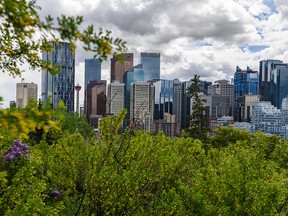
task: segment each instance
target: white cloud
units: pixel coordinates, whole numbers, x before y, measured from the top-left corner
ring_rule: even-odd
[[[237,64],[242,68],[249,66],[258,71],[259,60],[270,58],[280,59],[288,62],[288,39],[287,34],[288,24],[288,9],[287,0],[275,0],[275,7],[271,0],[265,0],[180,0],[115,0],[111,1],[101,0],[52,0],[46,1],[42,0],[38,2],[42,7],[41,17],[49,14],[56,16],[61,14],[72,15],[84,15],[84,25],[92,24],[111,30],[113,37],[119,37],[127,41],[128,51],[134,53],[134,65],[138,64],[140,51],[161,52],[161,78],[187,80],[197,73],[200,77],[209,81],[232,78]],[[16,80],[6,75],[1,75],[0,84],[5,88],[1,88],[0,93],[7,101],[15,99]],[[91,58],[93,54],[84,52],[80,47],[76,52],[76,81],[83,85],[84,73],[84,66],[83,62],[85,58]],[[241,51],[240,46],[262,45],[269,47],[258,52],[252,52],[248,49]],[[102,64],[102,78],[109,80],[110,76],[110,61]],[[40,84],[40,75],[27,71],[28,82],[33,81]]]

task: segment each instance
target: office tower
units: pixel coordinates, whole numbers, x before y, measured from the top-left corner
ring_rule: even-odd
[[[181,106],[182,104],[181,111],[181,129],[187,128],[189,124],[188,117],[191,114],[190,109],[191,100],[191,96],[189,95],[187,90],[192,83],[192,81],[186,81],[182,82],[182,92],[181,99],[182,97]]]
[[[123,82],[123,77],[125,72],[129,70],[129,69],[133,67],[133,53],[124,53],[124,59],[123,61],[115,56],[111,59],[111,75],[110,80],[111,84],[114,80],[120,81],[122,84]]]
[[[127,126],[129,123],[130,116],[129,118],[130,112],[130,99],[131,83],[135,82],[144,81],[144,73],[143,66],[140,64],[138,64],[130,69],[124,73],[124,75],[123,79],[125,84],[124,89],[124,95],[125,93],[124,102],[124,106],[128,111],[128,115],[127,113],[126,119],[124,123]]]
[[[258,94],[258,87],[259,79],[258,72],[256,71],[254,71],[248,67],[246,68],[248,69],[244,70],[240,69],[237,65],[236,70],[236,71],[234,75],[234,119],[235,121],[239,121],[239,117],[238,114],[240,114],[236,111],[237,103],[237,98],[244,95],[249,94]]]
[[[241,122],[251,122],[251,118],[252,112],[253,107],[260,102],[261,97],[260,94],[245,94],[247,95],[239,96],[237,99],[236,116],[238,117],[238,121]]]
[[[203,103],[203,106],[206,107],[208,116],[210,121],[213,120],[217,120],[217,118],[218,118],[229,115],[230,107],[230,98],[229,96],[219,95],[204,95],[202,92],[200,95],[201,99],[204,99],[206,102]]]
[[[282,64],[284,62],[279,60],[273,60],[269,59],[267,60],[263,60],[259,62],[259,93],[262,97],[261,100],[266,101],[271,101],[271,92],[270,94],[271,88],[271,84],[270,86],[271,78],[271,72],[275,67],[276,65],[276,68],[278,64]]]
[[[278,64],[273,66],[271,73],[271,79],[270,83],[271,89],[270,87],[271,101],[272,105],[276,106],[279,110],[281,107],[282,101],[288,94],[288,64]]]
[[[101,80],[101,62],[97,59],[85,59],[85,70],[84,85],[84,89],[86,89],[89,82],[93,80]]]
[[[42,72],[42,100],[47,104],[49,97],[52,108],[56,108],[59,101],[62,100],[66,107],[68,112],[74,112],[74,96],[75,74],[75,53],[72,52],[71,45],[65,42],[59,42],[57,43],[53,43],[54,50],[50,53],[44,52],[42,56],[44,61],[50,62],[52,66],[58,65],[60,69],[58,75],[52,75],[46,70]]]
[[[130,121],[132,125],[136,125],[140,126],[143,130],[151,131],[152,127],[153,118],[154,104],[154,88],[153,84],[146,82],[134,82],[131,84],[130,103]]]
[[[160,78],[160,53],[149,53],[141,52],[140,55],[140,62],[143,66],[144,72],[144,81],[149,81],[154,79],[159,80]]]
[[[107,99],[106,104],[107,113],[110,114],[117,116],[120,111],[124,109],[124,88],[125,84],[118,81],[114,81],[114,82],[109,84],[108,87]]]
[[[229,97],[229,111],[228,115],[230,116],[233,115],[233,111],[234,95],[234,85],[227,80],[216,80],[213,85],[208,86],[208,94],[214,95],[218,95],[227,96]]]
[[[85,108],[87,120],[94,128],[98,128],[98,122],[101,117],[106,115],[106,89],[107,81],[105,80],[92,80],[87,84],[85,103]]]
[[[179,122],[181,126],[181,119],[182,113],[181,115],[182,103],[182,84],[178,79],[174,79],[173,82],[173,105],[172,114],[175,115],[175,122]]]
[[[173,108],[173,91],[174,89],[173,80],[166,80],[162,79],[160,80],[154,80],[150,82],[153,83],[153,84],[155,88],[155,93],[154,112],[154,119],[163,119],[164,117],[164,113],[167,113],[172,114]]]
[[[16,103],[17,107],[26,107],[28,104],[29,100],[32,100],[37,101],[38,92],[38,88],[37,84],[31,83],[17,83],[16,86]]]
[[[213,85],[212,84],[212,82],[205,81],[201,81],[199,82],[200,92],[202,92],[206,95],[207,95],[209,86]]]

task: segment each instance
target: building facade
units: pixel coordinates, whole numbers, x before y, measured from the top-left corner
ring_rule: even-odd
[[[153,84],[146,82],[134,82],[131,84],[130,103],[130,123],[132,123],[132,125],[139,125],[143,130],[150,131],[152,130],[153,117],[154,107],[154,88]]]
[[[42,99],[45,103],[49,102],[54,110],[57,106],[58,102],[61,100],[63,101],[66,107],[68,112],[74,112],[74,97],[75,75],[75,53],[71,50],[71,44],[64,42],[53,43],[54,52],[48,53],[44,52],[42,55],[43,60],[47,62],[49,61],[52,66],[58,65],[60,69],[58,75],[52,75],[46,70],[42,71],[42,78],[41,82],[42,86]]]
[[[276,60],[269,59],[267,60],[263,60],[259,62],[259,94],[262,96],[261,100],[266,101],[271,101],[271,84],[270,86],[271,78],[271,72],[275,67],[276,65],[276,68],[278,64],[282,64],[283,62],[284,61]]]
[[[152,81],[153,84],[155,88],[155,92],[154,111],[154,119],[164,119],[164,113],[167,113],[172,114],[173,110],[173,98],[174,88],[174,84],[173,80],[169,80],[159,79],[161,80],[156,80]]]
[[[84,85],[84,89],[86,89],[89,82],[93,80],[101,80],[101,62],[97,59],[85,59],[85,70]]]
[[[28,104],[29,100],[32,100],[37,101],[38,95],[38,88],[37,84],[31,83],[17,83],[16,86],[16,106],[19,107],[26,107]]]
[[[237,99],[237,104],[236,113],[235,113],[239,122],[251,122],[251,117],[254,106],[259,103],[261,98],[260,94],[246,94],[248,95],[239,96]]]
[[[271,103],[279,109],[281,108],[282,101],[288,94],[288,64],[276,64],[278,65],[274,65],[274,67],[271,72],[271,84],[270,82],[271,87],[270,91],[271,97]]]
[[[214,95],[218,95],[227,96],[229,97],[229,105],[230,109],[228,115],[231,116],[233,115],[233,111],[234,95],[234,85],[227,80],[216,80],[213,85],[208,86],[208,94]]]
[[[181,126],[182,108],[182,84],[178,79],[174,79],[173,82],[173,105],[172,114],[175,115],[175,122],[180,123],[180,127]]]
[[[125,85],[126,84],[115,81],[114,82],[109,84],[108,87],[106,106],[107,114],[112,114],[116,116],[118,116],[119,112],[124,109],[124,87]]]
[[[237,105],[237,101],[238,97],[248,94],[258,94],[259,91],[258,90],[259,79],[258,72],[256,71],[254,71],[248,67],[247,68],[246,70],[243,70],[237,66],[236,69],[234,76],[234,117],[235,121],[239,121],[238,117],[236,114]]]
[[[129,69],[133,67],[133,53],[124,53],[124,59],[123,61],[115,56],[111,59],[111,71],[110,82],[112,83],[114,80],[119,81],[120,81],[122,84],[124,80],[123,79],[124,73],[129,70]]]
[[[144,72],[144,81],[150,81],[154,79],[159,80],[160,78],[160,53],[151,53],[141,52],[140,55],[140,64],[144,65],[143,66]]]
[[[85,95],[86,95],[85,102],[85,109],[87,120],[94,128],[98,128],[98,124],[99,120],[101,117],[106,115],[106,89],[107,81],[105,80],[93,80],[88,83]]]

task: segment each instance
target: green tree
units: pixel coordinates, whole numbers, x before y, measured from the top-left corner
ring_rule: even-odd
[[[58,70],[58,66],[53,66],[48,62],[43,61],[39,55],[42,51],[51,52],[53,48],[50,41],[59,41],[57,40],[68,41],[71,43],[73,50],[75,50],[77,41],[82,42],[84,50],[93,52],[95,57],[105,61],[110,54],[121,52],[125,50],[125,42],[118,38],[113,38],[110,31],[104,31],[100,28],[98,33],[93,25],[86,26],[82,31],[79,27],[83,22],[83,17],[79,16],[74,17],[63,15],[54,19],[50,15],[41,20],[39,13],[40,7],[36,5],[36,0],[0,0],[0,15],[1,19],[0,26],[0,32],[1,36],[0,45],[0,67],[3,72],[7,72],[14,76],[21,76],[21,71],[19,67],[25,63],[29,65],[31,69],[43,69],[47,70],[52,74],[57,74]]]
[[[201,98],[200,93],[200,76],[196,75],[194,75],[194,76],[191,80],[192,82],[190,86],[189,86],[187,90],[189,95],[190,95],[192,105],[191,106],[191,113],[189,117],[188,116],[189,121],[189,125],[187,129],[184,130],[183,136],[186,137],[190,137],[204,141],[207,141],[208,137],[208,132],[210,131],[209,124],[209,119],[207,113],[207,108],[203,105],[206,101],[205,99]]]

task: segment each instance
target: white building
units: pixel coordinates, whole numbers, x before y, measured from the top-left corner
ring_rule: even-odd
[[[124,87],[125,85],[126,84],[115,81],[114,82],[109,84],[108,87],[107,98],[106,105],[106,109],[108,114],[112,114],[116,116],[118,115],[120,111],[124,109]]]
[[[16,86],[16,103],[17,107],[26,107],[28,104],[29,100],[33,99],[33,100],[37,101],[38,89],[38,88],[37,84],[31,83],[17,83]]]
[[[154,106],[154,88],[153,84],[146,82],[133,82],[132,84],[131,82],[130,103],[130,121],[132,124],[135,123],[139,124],[142,128],[144,130],[146,130],[151,131],[152,127],[153,118]]]

